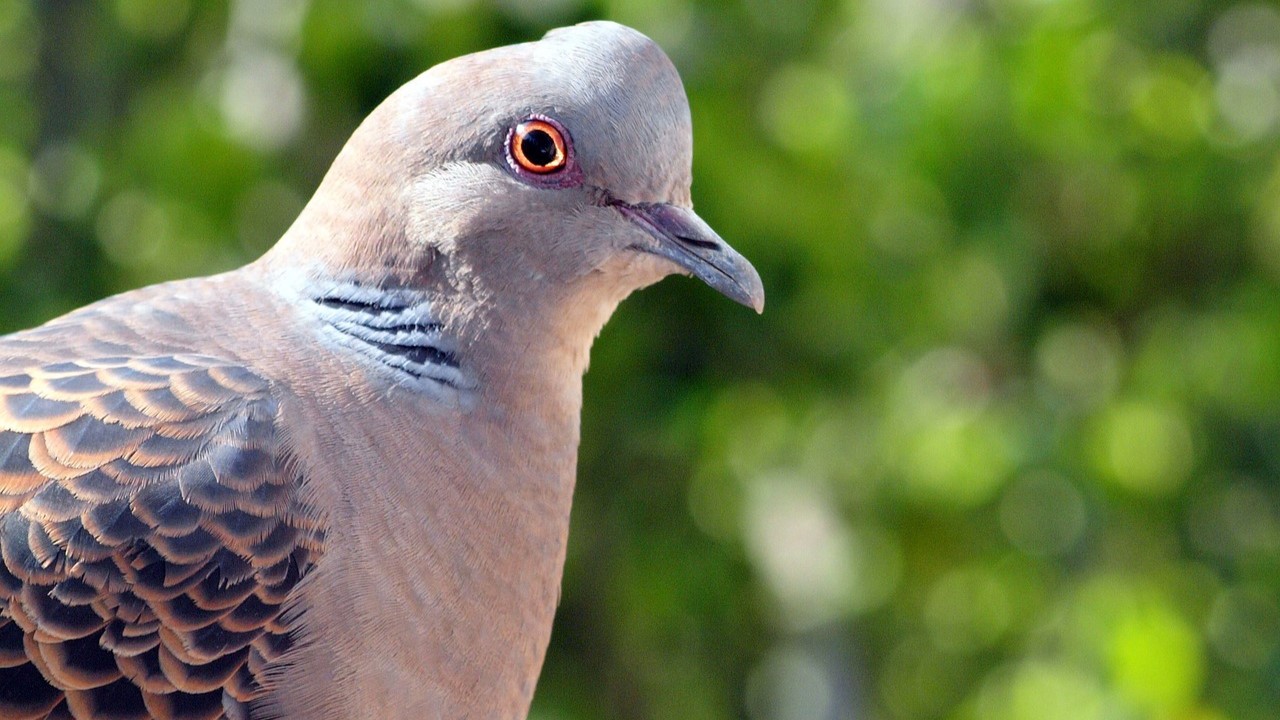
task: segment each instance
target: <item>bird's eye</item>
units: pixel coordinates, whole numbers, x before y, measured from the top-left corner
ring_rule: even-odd
[[[537,119],[530,119],[518,124],[511,133],[509,150],[511,158],[519,168],[531,172],[541,174],[553,173],[565,167],[567,162],[566,140],[562,131],[552,123]]]

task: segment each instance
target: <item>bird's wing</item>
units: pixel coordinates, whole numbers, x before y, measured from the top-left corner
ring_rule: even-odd
[[[0,368],[0,718],[236,718],[271,679],[263,670],[294,642],[285,600],[319,555],[323,532],[302,506],[299,471],[286,450],[268,381],[240,365],[197,354],[166,353],[42,362],[24,367],[11,357]]]

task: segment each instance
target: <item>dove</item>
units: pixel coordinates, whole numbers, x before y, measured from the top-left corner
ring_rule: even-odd
[[[394,92],[356,130],[295,222],[262,258],[229,273],[156,285],[99,301],[37,327],[0,338],[0,718],[519,718],[527,715],[550,635],[562,576],[579,441],[583,378],[593,340],[624,297],[673,273],[688,274],[759,312],[765,299],[758,272],[691,210],[691,113],[677,70],[657,45],[637,31],[605,21],[554,30],[540,40],[460,57],[432,68]]]

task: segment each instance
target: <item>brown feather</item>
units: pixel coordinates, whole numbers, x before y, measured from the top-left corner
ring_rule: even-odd
[[[133,717],[214,718],[222,714],[222,687],[247,700],[249,643],[277,624],[282,604],[302,575],[279,567],[292,556],[311,558],[298,530],[281,520],[300,514],[297,478],[274,429],[275,403],[261,377],[206,356],[185,355],[38,364],[0,379],[0,514],[0,571],[0,682],[23,683],[23,694],[0,690],[0,718],[65,716],[78,718]],[[275,603],[262,603],[254,593],[271,596]]]

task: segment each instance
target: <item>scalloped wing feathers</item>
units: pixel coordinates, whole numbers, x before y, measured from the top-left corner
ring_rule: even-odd
[[[118,355],[26,364],[15,358],[0,364],[0,718],[113,717],[206,718],[247,716],[246,706],[272,682],[266,667],[286,652],[297,638],[282,618],[290,592],[312,565],[321,549],[322,531],[300,505],[298,473],[283,447],[268,381],[237,364],[198,354],[164,353],[132,356]],[[4,340],[8,350],[49,332],[48,326]],[[113,322],[101,313],[88,312],[85,321]]]

